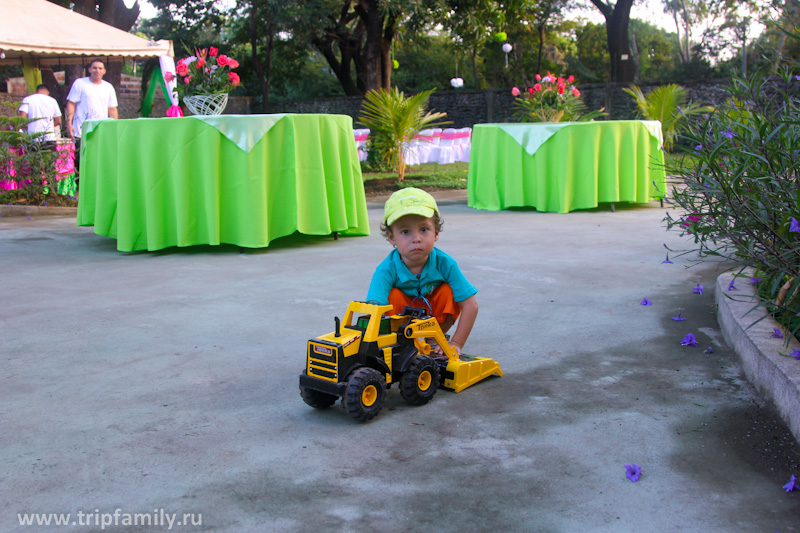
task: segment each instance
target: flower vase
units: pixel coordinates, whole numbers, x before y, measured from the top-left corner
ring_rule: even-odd
[[[539,118],[544,122],[551,122],[555,123],[560,121],[564,114],[566,110],[561,110],[549,108],[540,108],[536,113]]]
[[[197,95],[189,96],[184,98],[184,103],[186,107],[192,114],[199,115],[217,115],[222,114],[226,107],[228,102],[228,93],[214,93],[216,94]]]

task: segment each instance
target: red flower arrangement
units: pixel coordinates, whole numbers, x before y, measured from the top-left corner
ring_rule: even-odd
[[[177,80],[177,93],[182,99],[188,96],[221,93],[226,93],[241,83],[240,76],[232,70],[239,67],[238,61],[227,56],[219,54],[219,50],[213,46],[206,49],[195,49],[195,55],[180,59],[176,65],[176,76],[169,72],[164,76],[167,81]]]

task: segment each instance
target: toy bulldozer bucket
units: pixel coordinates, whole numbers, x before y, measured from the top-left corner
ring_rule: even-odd
[[[413,319],[404,330],[404,335],[408,338],[413,338],[418,351],[423,354],[429,355],[431,347],[424,339],[429,338],[434,338],[447,357],[447,364],[444,370],[441,387],[457,393],[474,384],[492,375],[504,376],[499,364],[491,358],[465,355],[459,355],[450,345],[436,320],[431,318]]]

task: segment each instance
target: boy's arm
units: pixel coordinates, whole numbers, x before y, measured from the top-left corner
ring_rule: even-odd
[[[463,301],[457,303],[461,306],[461,313],[458,320],[458,324],[456,330],[451,339],[450,344],[456,351],[460,355],[463,347],[469,336],[477,316],[479,308],[476,296],[473,295]]]

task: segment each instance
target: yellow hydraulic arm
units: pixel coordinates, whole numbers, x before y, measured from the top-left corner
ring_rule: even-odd
[[[457,393],[466,388],[494,374],[503,375],[498,363],[491,358],[463,355],[459,355],[450,345],[436,320],[432,318],[418,319],[412,319],[402,332],[406,338],[413,339],[420,354],[430,355],[431,345],[424,339],[433,338],[448,358],[444,387]]]

